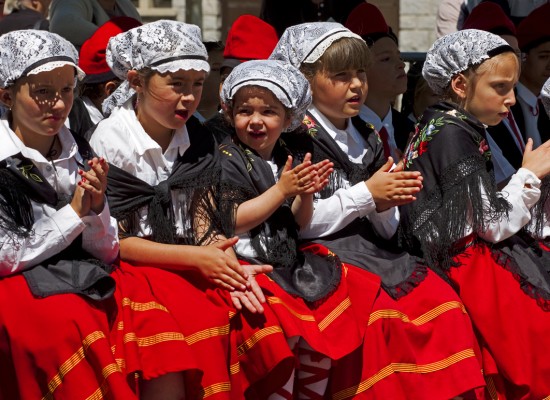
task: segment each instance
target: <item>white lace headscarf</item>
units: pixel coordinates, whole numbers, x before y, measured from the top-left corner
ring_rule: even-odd
[[[136,93],[130,86],[127,80],[127,73],[131,70],[139,71],[145,68],[152,69],[160,73],[175,72],[182,70],[193,70],[209,72],[210,68],[206,49],[202,42],[201,33],[199,26],[169,20],[159,20],[121,33],[110,39],[106,51],[106,61],[112,70],[123,82],[115,92],[104,101],[102,107],[105,115],[109,115],[114,108],[122,105]]]
[[[76,77],[80,80],[84,78],[85,74],[78,66],[78,52],[72,44],[57,34],[46,31],[38,30],[16,30],[0,36],[0,87],[5,88],[14,84],[16,80],[29,75],[37,74],[41,72],[48,71],[67,65],[74,66],[76,73]]]
[[[540,96],[542,102],[546,112],[550,117],[550,79],[548,79],[544,84],[541,91]]]
[[[327,49],[337,40],[345,37],[362,39],[360,36],[352,32],[339,23],[333,22],[311,22],[292,26],[286,29],[272,53],[269,59],[280,60],[289,63],[298,69],[304,63],[313,63],[320,59]]]
[[[256,60],[243,63],[234,68],[231,73],[224,82],[221,93],[221,99],[224,104],[230,107],[235,95],[239,89],[248,86],[259,86],[267,89],[272,92],[275,96],[290,112],[291,123],[286,131],[291,131],[297,128],[301,124],[307,109],[311,103],[312,99],[309,83],[300,71],[291,65],[275,60]]]
[[[440,95],[444,93],[454,76],[465,71],[472,66],[479,64],[492,57],[505,51],[513,51],[506,41],[494,34],[484,31],[473,29],[467,29],[446,35],[436,40],[429,50],[427,54],[422,73],[429,86],[435,93]]]

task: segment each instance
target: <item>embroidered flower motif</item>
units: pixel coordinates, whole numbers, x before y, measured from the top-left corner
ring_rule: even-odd
[[[306,127],[308,129],[308,133],[311,137],[315,137],[318,131],[318,129],[316,129],[316,125],[314,121],[312,120],[306,115],[303,120],[302,122]]]
[[[486,160],[490,160],[491,158],[491,152],[488,144],[486,140],[484,139],[483,139],[479,141],[478,145],[478,149],[480,153]]]
[[[407,168],[411,165],[413,160],[428,151],[428,142],[432,140],[435,134],[439,132],[439,127],[444,125],[443,117],[438,117],[440,118],[429,120],[431,121],[420,130],[418,124],[416,125],[414,134],[410,144],[405,153],[405,157],[404,161]]]
[[[41,178],[36,174],[32,173],[33,165],[27,165],[18,168],[21,172],[24,177],[28,179],[31,179],[39,183],[43,182]]]

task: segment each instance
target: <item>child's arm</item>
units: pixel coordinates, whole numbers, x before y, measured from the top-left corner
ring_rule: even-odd
[[[225,252],[238,241],[237,237],[221,240],[210,245],[202,246],[162,244],[138,237],[129,237],[121,240],[120,247],[120,259],[139,265],[146,265],[157,266],[164,269],[177,271],[190,270],[197,270],[206,278],[215,284],[230,291],[246,289],[248,275],[236,259]]]
[[[239,205],[237,211],[235,229],[236,234],[247,232],[264,222],[270,216],[283,204],[286,199],[297,195],[309,189],[314,185],[317,174],[315,167],[311,165],[310,156],[304,162],[292,169],[292,157],[289,156],[282,173],[281,177],[277,183],[259,196],[253,199],[247,201]]]

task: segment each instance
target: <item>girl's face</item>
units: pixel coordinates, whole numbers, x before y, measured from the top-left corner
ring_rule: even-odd
[[[153,73],[145,83],[136,76],[140,83],[133,86],[138,93],[137,115],[145,131],[149,133],[160,133],[182,128],[195,111],[200,101],[204,82],[206,77],[206,72],[193,70],[180,70],[173,73]],[[132,80],[129,75],[130,82],[137,82]]]
[[[311,82],[311,88],[313,99],[313,104],[339,129],[345,129],[347,118],[357,116],[361,106],[365,100],[368,88],[366,71],[362,69],[358,70],[347,70],[336,72],[321,71],[316,73]]]
[[[274,96],[272,92],[266,89],[254,87],[244,87],[237,92],[234,98],[234,102],[232,112],[232,120],[238,137],[240,141],[257,152],[264,160],[271,160],[273,150],[283,130],[289,127],[291,121],[283,104]]]
[[[73,103],[75,82],[75,70],[73,66],[67,65],[62,67],[21,78],[15,85],[10,88],[1,90],[2,101],[11,108],[12,124],[12,129],[22,140],[27,145],[31,142],[55,135],[59,132],[69,114]]]
[[[373,60],[372,64],[367,71],[367,76],[369,83],[369,92],[378,98],[382,97],[392,102],[396,96],[404,93],[407,89],[407,76],[405,70],[405,64],[401,58],[401,54],[395,42],[390,37],[383,37],[375,42],[370,48]]]
[[[463,96],[465,104],[464,109],[474,115],[484,124],[491,126],[496,125],[509,115],[510,109],[515,103],[514,88],[518,80],[519,63],[515,54],[511,52],[507,52],[494,57],[486,61],[480,66],[476,72],[465,79],[465,86]]]

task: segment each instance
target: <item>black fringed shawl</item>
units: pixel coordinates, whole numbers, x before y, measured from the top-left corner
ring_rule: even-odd
[[[312,303],[323,299],[335,290],[341,278],[341,266],[337,258],[332,256],[322,257],[308,252],[304,253],[298,250],[298,228],[291,210],[292,198],[281,206],[264,222],[249,232],[251,244],[257,255],[253,260],[240,256],[240,258],[256,263],[270,264],[275,268],[270,275],[285,291]],[[271,167],[251,149],[238,142],[237,138],[227,137],[220,147],[222,160],[224,188],[223,201],[223,211],[234,219],[228,230],[234,230],[237,205],[260,195],[276,184]],[[281,138],[274,151],[274,160],[278,167],[280,174],[289,154],[294,156],[294,166],[301,162],[301,156],[292,153],[291,148],[304,148],[297,143],[302,142],[298,136],[288,134]]]
[[[428,264],[437,272],[442,274],[451,267],[459,267],[452,258],[464,250],[460,245],[469,223],[474,232],[484,232],[491,222],[508,217],[511,206],[496,189],[490,150],[487,145],[484,126],[472,115],[450,103],[440,103],[431,107],[424,113],[405,155],[405,163],[408,170],[420,171],[424,178],[423,189],[417,196],[417,200],[401,208],[400,240],[411,250],[421,250]],[[486,243],[491,249],[494,259],[501,265],[512,272],[526,293],[543,303],[550,301],[550,257],[535,246],[532,239],[521,233],[497,244]],[[485,203],[482,199],[482,189],[486,193]],[[477,243],[482,240],[476,237]]]
[[[58,210],[70,202],[73,196],[59,196],[31,160],[19,153],[0,161],[0,226],[8,235],[1,240],[15,240],[19,238],[27,238],[34,234],[33,227],[35,221],[31,201],[41,204],[47,204]],[[80,235],[66,248],[58,254],[23,272],[25,278],[33,295],[37,297],[45,297],[57,294],[71,293],[83,295],[93,300],[103,300],[113,295],[115,287],[114,281],[109,275],[111,267],[94,258],[82,249],[82,236]],[[80,154],[84,160],[91,159],[94,155],[88,143],[73,133],[74,138],[78,146]],[[80,169],[89,169],[88,165],[79,163]]]
[[[221,168],[219,162],[219,155],[213,137],[195,117],[191,117],[186,124],[190,140],[190,147],[176,159],[170,177],[154,187],[116,166],[110,165],[107,194],[112,215],[118,220],[122,236],[136,236],[139,232],[140,208],[147,206],[147,221],[152,231],[151,240],[159,243],[195,245],[203,244],[213,239],[215,235],[222,233],[222,214],[218,212],[216,205],[219,201]],[[183,196],[182,213],[182,221],[190,221],[190,230],[184,232],[184,237],[178,237],[171,194],[174,190]]]
[[[314,241],[328,247],[343,261],[354,265],[376,274],[381,278],[382,286],[386,292],[396,299],[409,293],[425,278],[427,270],[420,260],[399,249],[394,241],[381,238],[376,232],[367,218],[359,218],[343,229],[329,236],[321,238]],[[312,139],[311,151],[313,163],[328,159],[334,163],[334,171],[329,180],[329,185],[319,194],[322,199],[330,197],[339,189],[343,187],[344,180],[348,181],[350,185],[354,185],[371,177],[386,161],[384,156],[382,142],[372,126],[358,117],[350,119],[366,143],[367,151],[360,164],[353,163],[323,127],[313,116],[308,114],[302,126]]]

